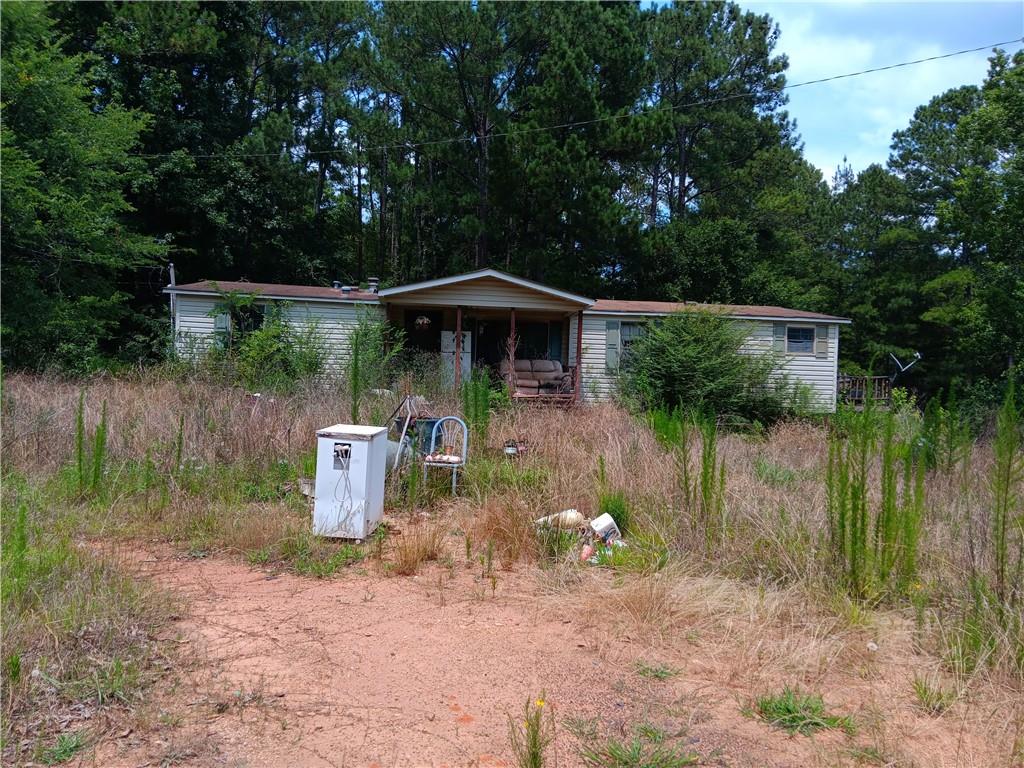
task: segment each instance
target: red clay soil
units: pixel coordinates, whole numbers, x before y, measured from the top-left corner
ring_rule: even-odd
[[[157,685],[143,725],[99,744],[93,759],[97,765],[128,766],[160,765],[305,766],[501,766],[513,764],[508,738],[508,718],[542,692],[556,720],[555,766],[580,766],[577,733],[591,718],[599,733],[595,744],[610,736],[629,741],[644,722],[674,736],[668,742],[701,756],[701,764],[740,766],[832,765],[851,742],[838,732],[794,738],[741,714],[742,690],[697,673],[658,680],[637,675],[637,662],[666,660],[696,670],[685,657],[602,631],[596,618],[577,615],[570,600],[562,611],[541,600],[537,569],[524,567],[517,574],[499,570],[495,592],[476,567],[430,568],[415,577],[382,576],[371,565],[326,581],[269,573],[223,557],[187,561],[165,551],[141,555],[138,570],[182,597],[183,614],[166,633],[168,642],[177,642],[187,672],[172,672]]]

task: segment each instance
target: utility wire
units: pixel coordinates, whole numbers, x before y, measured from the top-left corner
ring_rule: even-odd
[[[584,126],[610,121],[717,104],[740,99],[756,97],[757,93],[740,93],[708,99],[654,108],[639,112],[630,112],[590,119],[488,134],[488,139],[505,137]],[[778,92],[881,72],[959,56],[1017,43],[1024,42],[1024,37],[907,61],[784,85]],[[474,142],[477,136],[462,136],[416,142],[403,142],[365,147],[360,150],[368,152],[392,149],[408,149],[457,143]],[[188,155],[195,159],[215,159],[220,157],[243,158],[259,158],[280,157],[282,151],[263,153],[240,153],[222,152],[214,154]],[[338,154],[348,151],[344,149],[308,150],[302,153],[305,157],[323,155]],[[171,156],[184,151],[180,149],[174,152],[135,155],[143,158],[152,159]]]

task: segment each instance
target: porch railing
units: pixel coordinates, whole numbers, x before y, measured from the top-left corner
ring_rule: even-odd
[[[838,378],[837,394],[840,401],[856,406],[863,406],[869,396],[878,405],[887,406],[891,405],[892,387],[890,378],[885,376],[854,376],[842,374]]]

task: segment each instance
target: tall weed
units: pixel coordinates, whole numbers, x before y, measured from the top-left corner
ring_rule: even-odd
[[[862,411],[846,417],[845,434],[834,432],[830,435],[826,482],[828,537],[832,565],[851,596],[862,599],[901,592],[915,579],[924,502],[923,461],[916,457],[910,444],[896,437],[896,417],[892,411],[879,413],[870,401]],[[878,494],[872,494],[872,468],[878,464]]]

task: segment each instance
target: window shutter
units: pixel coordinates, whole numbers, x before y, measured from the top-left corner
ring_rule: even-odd
[[[786,349],[786,324],[781,322],[774,322],[773,341],[773,348],[775,352],[784,353]]]
[[[620,352],[620,321],[616,320],[608,320],[606,323],[606,372],[610,373],[614,373],[618,372]]]
[[[814,345],[815,357],[820,359],[824,359],[828,357],[828,325],[823,324],[815,325],[815,341]]]

